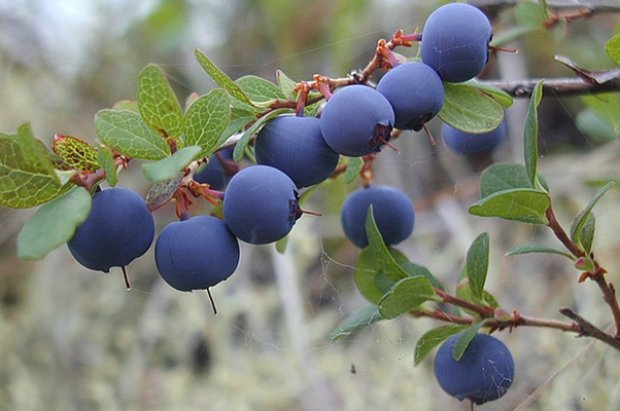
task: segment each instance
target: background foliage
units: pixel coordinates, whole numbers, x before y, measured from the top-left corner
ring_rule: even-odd
[[[87,271],[74,262],[64,246],[36,264],[17,260],[16,234],[33,211],[0,210],[0,410],[196,409],[223,410],[295,410],[456,409],[461,405],[442,393],[432,377],[430,360],[413,367],[413,344],[432,324],[427,320],[383,321],[346,340],[331,342],[328,335],[344,316],[365,305],[352,280],[356,249],[342,238],[337,210],[350,187],[338,182],[317,193],[307,208],[324,212],[323,218],[303,217],[295,227],[285,254],[277,254],[272,247],[243,247],[241,266],[233,277],[212,291],[220,312],[214,319],[206,295],[177,293],[158,279],[151,253],[130,266],[134,289],[128,294],[118,271],[107,275]],[[64,2],[0,0],[0,88],[5,102],[0,107],[0,130],[10,132],[29,119],[35,134],[48,142],[56,132],[95,141],[94,114],[120,100],[135,98],[139,72],[151,61],[164,68],[179,98],[213,88],[194,59],[193,50],[200,47],[233,79],[252,74],[273,80],[275,69],[282,69],[295,80],[310,79],[315,72],[337,77],[368,62],[378,38],[421,26],[436,2],[389,0],[290,1],[282,0],[192,1],[188,0]],[[397,247],[413,260],[428,267],[447,284],[456,284],[470,243],[483,231],[489,232],[491,251],[488,287],[506,306],[535,315],[556,317],[558,308],[567,305],[604,327],[610,318],[596,287],[577,284],[573,268],[559,256],[502,256],[516,245],[527,243],[557,244],[550,234],[532,226],[471,216],[466,209],[478,199],[478,173],[489,159],[466,161],[447,152],[443,146],[431,147],[423,134],[407,133],[398,140],[401,155],[385,150],[376,162],[377,181],[399,187],[413,198],[418,213],[414,237]],[[606,346],[548,330],[522,329],[498,335],[514,352],[518,377],[501,405],[506,409],[614,410],[620,407],[616,353]],[[591,121],[580,97],[560,98],[545,95],[540,109],[539,170],[553,189],[555,213],[566,225],[597,190],[588,183],[618,175],[620,147],[607,127],[589,135],[579,131]],[[552,59],[559,53],[590,69],[612,67],[602,44],[615,33],[617,16],[599,16],[550,31],[534,30],[516,43],[519,55],[499,54],[484,76],[507,79],[573,74]],[[596,256],[613,270],[620,262],[618,192],[615,188],[597,206]],[[521,162],[526,101],[518,101],[508,110],[510,141],[496,154],[496,160]],[[138,166],[121,175],[120,182],[145,194],[147,186]],[[510,28],[516,19],[510,10],[496,16],[497,31]],[[607,107],[615,101],[613,96],[586,96],[591,107]],[[155,212],[159,228],[174,218],[171,207]],[[439,121],[430,124],[438,135]],[[617,271],[609,275],[618,284]]]

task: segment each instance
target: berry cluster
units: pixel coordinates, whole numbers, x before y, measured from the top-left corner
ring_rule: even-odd
[[[298,108],[297,115],[282,115],[266,122],[257,134],[254,145],[255,164],[241,169],[232,159],[232,147],[213,154],[207,165],[197,171],[188,167],[183,182],[173,198],[190,203],[188,194],[221,200],[223,217],[190,215],[177,210],[180,220],[169,224],[158,234],[155,247],[155,263],[162,278],[172,287],[180,291],[207,290],[231,276],[238,266],[240,257],[239,240],[251,244],[268,244],[284,239],[304,212],[299,206],[299,190],[316,185],[337,174],[341,156],[362,157],[365,165],[371,162],[384,145],[389,145],[394,129],[419,131],[441,111],[446,97],[444,82],[463,82],[477,76],[486,64],[492,31],[489,21],[477,8],[461,3],[452,3],[439,8],[430,15],[421,37],[420,60],[400,63],[388,55],[388,70],[374,89],[365,84],[349,84],[332,93],[332,88],[319,88],[327,100],[318,117],[304,117]],[[106,272],[112,267],[124,267],[148,250],[155,235],[153,218],[143,199],[133,191],[123,188],[98,190],[93,197],[91,213],[69,242],[70,251],[80,263],[89,268]],[[493,400],[504,394],[512,381],[514,366],[509,352],[500,342],[486,335],[477,335],[460,361],[454,361],[451,352],[457,337],[450,338],[439,351],[435,363],[436,378],[447,392],[459,399],[467,398],[478,404]],[[411,235],[415,220],[414,206],[408,196],[395,188],[370,184],[371,179],[363,168],[364,186],[348,194],[341,211],[341,224],[346,237],[360,249],[369,245],[366,228],[367,212],[372,205],[376,225],[385,245],[399,244]],[[443,131],[445,144],[458,153],[494,149],[506,133],[503,125],[498,129],[484,135],[471,136],[446,126]]]

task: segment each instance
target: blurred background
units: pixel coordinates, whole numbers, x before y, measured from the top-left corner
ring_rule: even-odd
[[[316,192],[307,208],[322,213],[323,217],[304,216],[294,228],[285,254],[276,253],[273,246],[242,246],[242,261],[235,275],[212,290],[219,312],[213,316],[206,293],[177,293],[158,278],[151,251],[128,267],[133,289],[126,293],[119,269],[105,275],[82,268],[63,246],[39,262],[20,261],[16,256],[16,235],[34,210],[0,209],[0,410],[24,411],[79,410],[194,410],[227,411],[446,410],[469,409],[440,391],[432,372],[432,357],[414,368],[413,351],[417,339],[437,322],[404,318],[378,323],[342,341],[330,342],[329,334],[345,316],[366,305],[352,282],[357,249],[343,238],[338,212],[345,195],[359,185],[331,182]],[[233,79],[252,73],[273,81],[275,69],[282,69],[295,80],[310,80],[315,73],[338,77],[363,66],[372,58],[376,41],[401,29],[412,32],[440,2],[423,0],[233,0],[0,0],[0,131],[11,133],[26,120],[47,145],[56,132],[95,141],[93,118],[98,110],[135,97],[137,73],[150,61],[164,68],[181,102],[192,92],[204,93],[214,87],[193,59],[193,50],[200,47]],[[469,216],[466,208],[478,199],[478,172],[491,161],[522,161],[521,138],[527,100],[518,100],[507,112],[511,137],[490,157],[460,158],[443,147],[437,119],[429,124],[439,143],[431,147],[425,134],[406,132],[396,142],[400,154],[385,149],[376,162],[376,182],[396,186],[410,195],[417,209],[415,234],[397,248],[454,288],[468,247],[477,234],[487,230],[491,237],[491,268],[487,286],[507,311],[560,319],[559,307],[569,306],[602,328],[610,326],[610,313],[593,283],[577,284],[577,271],[558,256],[504,257],[513,246],[534,242],[560,246],[547,230],[534,226]],[[497,334],[512,350],[517,367],[515,383],[502,401],[478,409],[567,410],[620,410],[620,355],[607,346],[554,331],[523,328]],[[556,213],[565,227],[596,191],[596,181],[620,178],[620,146],[611,129],[583,110],[582,98],[546,95],[540,109],[540,169],[551,187]],[[612,67],[603,45],[616,31],[617,15],[609,13],[527,35],[510,44],[520,52],[494,54],[483,77],[496,79],[571,76],[571,71],[552,59],[558,53],[591,70]],[[594,250],[616,284],[619,280],[620,215],[618,190],[612,190],[595,208],[598,224]],[[137,162],[121,175],[120,183],[146,194],[148,187]],[[511,7],[489,10],[498,34],[515,25]],[[159,228],[175,219],[170,207],[154,213]],[[574,1],[562,3],[620,5],[617,1]],[[413,57],[417,49],[399,51]]]

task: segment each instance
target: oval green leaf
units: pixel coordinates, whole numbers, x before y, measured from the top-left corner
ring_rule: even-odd
[[[173,179],[197,157],[202,150],[201,147],[195,146],[190,146],[177,151],[171,156],[163,159],[157,162],[144,164],[142,167],[144,174],[148,180],[154,183],[161,183]]]
[[[128,110],[122,110],[106,109],[98,112],[95,117],[95,128],[100,140],[106,145],[117,150],[120,153],[131,158],[151,160],[158,160],[170,156],[170,149],[164,138],[155,132],[145,124],[139,114]]]
[[[215,89],[193,102],[186,113],[185,124],[185,132],[183,140],[185,146],[198,146],[202,148],[201,156],[207,156],[217,149],[222,135],[230,123],[231,112],[228,95],[224,89]]]
[[[473,294],[478,300],[482,299],[483,292],[488,270],[489,258],[489,236],[486,232],[481,234],[474,240],[467,253],[466,262],[466,269],[467,277],[469,281],[469,285]]]
[[[381,299],[378,304],[379,310],[382,316],[387,319],[391,319],[415,309],[425,302],[431,300],[437,301],[438,297],[435,293],[431,283],[426,277],[408,277],[397,282]]]
[[[91,195],[84,187],[76,187],[60,196],[41,206],[33,216],[24,225],[17,238],[17,250],[19,258],[30,260],[39,260],[43,258],[50,252],[70,240],[78,226],[87,218],[91,208]]]
[[[420,337],[416,343],[414,354],[414,366],[416,366],[437,346],[451,336],[465,330],[468,327],[464,325],[448,325],[435,328],[427,332]]]
[[[504,114],[502,106],[492,97],[475,87],[465,84],[444,83],[446,94],[444,105],[438,116],[445,122],[453,127],[466,132],[475,134],[491,131],[497,128],[500,124],[503,118]]]
[[[182,109],[163,71],[157,66],[153,64],[149,64],[144,68],[140,74],[138,82],[138,105],[139,111],[145,123],[155,131],[166,137],[170,137],[174,139],[180,137],[184,129]]]
[[[546,216],[546,212],[550,205],[550,199],[549,194],[543,191],[532,189],[515,189],[497,192],[480,200],[469,208],[470,213],[477,216],[488,217],[495,217],[535,224],[549,224]]]
[[[384,319],[380,313],[377,306],[371,305],[353,313],[344,319],[338,327],[330,334],[330,339],[335,340],[348,336],[349,336],[358,330],[371,325],[376,322]]]

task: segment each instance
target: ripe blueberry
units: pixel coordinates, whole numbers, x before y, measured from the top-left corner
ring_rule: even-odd
[[[433,68],[445,82],[461,82],[466,81],[478,75],[483,69],[488,59],[488,46],[493,34],[491,25],[487,17],[476,7],[463,3],[449,3],[435,10],[428,18],[424,26],[420,51],[422,61]]]
[[[162,230],[156,242],[155,251],[155,259],[158,270],[163,279],[171,286],[180,291],[188,291],[206,289],[213,286],[226,279],[235,271],[239,261],[239,248],[238,241],[222,221],[212,216],[196,216],[183,221],[172,222]]]
[[[380,147],[388,141],[395,121],[394,112],[390,104],[384,96],[373,88],[361,85],[352,85],[344,87],[333,95],[325,105],[320,118],[320,126],[322,134],[326,142],[335,152],[347,156],[361,156],[380,151]]]
[[[508,132],[507,124],[504,120],[496,129],[485,133],[477,134],[473,134],[467,133],[443,123],[442,126],[442,134],[445,145],[452,151],[457,154],[467,154],[479,152],[490,152],[496,149],[505,138]]]
[[[435,116],[442,108],[445,97],[445,93],[442,81],[435,71],[424,63],[410,62],[397,66],[384,75],[378,83],[377,90],[390,102],[395,114],[395,127],[401,129],[412,129],[416,131],[420,130],[424,124]]]
[[[232,177],[224,194],[223,207],[225,221],[233,234],[243,241],[253,244],[266,244],[279,240],[288,234],[301,214],[298,204],[298,194],[294,183],[286,174],[275,168],[263,165],[255,165],[243,169]]]
[[[338,162],[339,155],[326,144],[321,133],[320,120],[314,117],[282,116],[271,120],[258,134],[255,145],[255,154],[257,163],[272,166],[287,174],[299,188],[317,184],[328,178],[333,172]]]
[[[353,191],[346,199],[341,210],[341,221],[346,237],[361,249],[368,245],[368,240],[365,228],[365,221],[369,207],[372,205],[376,224],[385,244],[389,245],[398,243],[409,237],[413,230],[415,217],[414,209],[410,200],[402,191],[386,186],[370,186]]]
[[[200,183],[204,183],[209,184],[210,188],[214,190],[223,190],[225,187],[229,179],[229,175],[227,175],[223,161],[232,161],[232,157],[234,149],[232,147],[213,154],[209,159],[208,164],[198,171],[194,176],[194,180]]]
[[[434,363],[434,370],[436,378],[443,390],[459,400],[469,399],[475,403],[480,404],[498,399],[504,395],[512,384],[514,375],[514,364],[512,356],[507,347],[499,340],[492,336],[485,334],[477,334],[471,342],[460,361],[453,360],[452,352],[453,348],[458,339],[459,335],[451,336],[438,350]]]
[[[93,197],[91,210],[87,218],[68,243],[68,247],[71,253],[78,262],[84,266],[93,270],[108,272],[111,267],[123,267],[146,252],[153,240],[154,234],[154,220],[147,208],[144,199],[137,193],[127,188],[115,187],[96,192]]]

